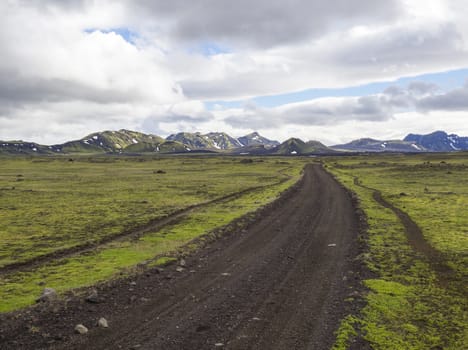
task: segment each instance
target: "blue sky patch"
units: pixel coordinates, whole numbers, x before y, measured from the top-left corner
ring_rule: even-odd
[[[436,84],[443,91],[448,91],[464,85],[468,77],[468,68],[438,73],[428,74],[417,76],[401,78],[395,81],[389,81],[372,83],[363,85],[344,88],[320,89],[310,89],[297,92],[275,95],[265,96],[261,96],[250,99],[257,106],[270,108],[286,104],[311,100],[323,97],[339,97],[364,96],[381,93],[389,86],[393,86],[406,87],[410,82],[418,81]],[[220,106],[224,109],[237,108],[241,108],[246,104],[247,100],[236,100],[234,101],[206,101],[205,105],[208,110],[213,110]]]
[[[233,51],[227,47],[211,42],[204,42],[189,48],[188,51],[190,53],[197,53],[201,54],[205,56],[214,56],[220,54],[230,53]]]
[[[85,29],[84,32],[88,33],[92,33],[96,31],[99,31],[103,33],[110,33],[112,32],[122,37],[124,40],[133,45],[135,45],[135,40],[139,37],[138,33],[134,32],[127,28],[121,27],[123,28],[119,28],[101,29],[93,28]]]

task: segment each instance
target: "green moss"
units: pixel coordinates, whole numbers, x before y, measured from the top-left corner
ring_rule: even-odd
[[[466,154],[438,155],[407,156],[387,156],[353,157],[328,160],[327,166],[342,183],[357,194],[368,219],[368,244],[371,252],[362,256],[369,267],[379,277],[364,282],[370,291],[366,298],[367,304],[361,311],[358,324],[361,335],[375,349],[429,349],[433,348],[462,349],[468,338],[468,305],[465,278],[467,272],[466,255],[468,248],[467,231],[468,219],[464,212],[468,197],[468,183],[467,170],[468,158]],[[446,276],[447,281],[443,284],[439,283],[429,258],[411,248],[403,226],[394,213],[374,201],[372,191],[366,188],[378,189],[386,200],[407,213],[420,227],[426,240],[435,248],[442,253],[440,258],[455,270],[455,274]],[[450,176],[446,175],[450,167]]]
[[[91,241],[127,230],[186,206],[205,202],[247,189],[257,188],[241,195],[194,209],[176,224],[167,226],[156,232],[148,232],[138,239],[123,239],[99,246],[96,250],[43,265],[31,271],[0,276],[0,313],[32,304],[43,288],[38,285],[39,280],[60,292],[79,287],[91,285],[124,273],[140,262],[156,259],[156,264],[167,262],[171,254],[181,249],[195,249],[197,245],[189,243],[194,239],[217,229],[275,199],[284,190],[298,180],[304,162],[298,158],[293,165],[280,164],[274,159],[254,163],[246,170],[244,165],[230,158],[225,159],[216,157],[205,159],[181,158],[177,159],[155,160],[138,159],[129,161],[131,166],[121,159],[109,163],[92,163],[83,160],[81,166],[87,174],[85,182],[79,184],[68,193],[65,189],[67,180],[56,180],[63,187],[61,191],[52,191],[40,204],[32,202],[26,203],[9,218],[10,227],[0,232],[6,240],[11,237],[10,245],[3,246],[5,257],[3,261],[20,261],[61,248]],[[44,177],[35,185],[45,193],[58,184],[50,183],[50,177],[56,178],[58,169],[70,165],[60,160],[44,166],[51,172],[48,176],[43,169],[36,169],[43,163],[28,163],[23,160],[10,160],[16,166],[23,164],[25,172],[32,169]],[[28,219],[31,223],[29,232],[18,233],[19,225],[25,227]],[[12,230],[21,236],[23,240],[13,240]],[[112,178],[101,179],[102,172],[112,174]],[[165,169],[166,174],[154,174],[155,169]],[[27,218],[22,216],[27,211],[36,213]],[[50,211],[50,215],[39,215],[43,211]],[[92,198],[92,202],[87,201],[88,196]],[[90,204],[92,208],[82,207]],[[94,184],[91,189],[86,186]],[[55,220],[50,220],[52,214]]]
[[[150,264],[148,265],[151,266],[163,266],[167,265],[172,262],[176,261],[177,259],[173,257],[160,257]]]
[[[357,337],[358,333],[356,329],[360,321],[359,319],[351,315],[349,315],[343,319],[337,332],[336,333],[336,340],[331,350],[346,350],[349,346],[352,341]]]

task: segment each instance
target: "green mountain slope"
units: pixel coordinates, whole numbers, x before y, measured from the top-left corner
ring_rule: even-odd
[[[285,155],[303,155],[307,154],[328,153],[333,153],[333,150],[332,150],[318,141],[311,141],[305,142],[297,138],[291,138],[272,149],[272,154]]]

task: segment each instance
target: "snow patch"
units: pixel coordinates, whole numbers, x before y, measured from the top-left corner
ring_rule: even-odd
[[[138,141],[134,138],[132,138],[133,145],[134,144],[138,144]]]
[[[93,139],[96,140],[98,139],[98,136],[94,135],[96,136],[93,136]]]
[[[297,151],[291,151],[290,154],[294,154],[293,155],[297,154]]]
[[[421,151],[421,148],[415,144],[411,144],[411,148],[412,147],[420,151]]]
[[[37,152],[37,148],[35,146],[34,148],[33,146],[32,151]]]

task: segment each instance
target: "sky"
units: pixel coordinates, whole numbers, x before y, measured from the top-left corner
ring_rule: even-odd
[[[181,131],[200,132],[223,131],[238,137],[256,130],[268,138],[283,141],[291,137],[320,141],[328,145],[347,142],[357,138],[400,139],[409,133],[428,133],[438,129],[468,137],[468,7],[465,0],[326,0],[170,0],[5,0],[0,2],[0,140],[26,140],[49,145],[81,138],[95,131],[127,129],[164,136]]]

